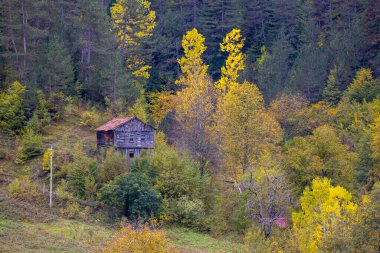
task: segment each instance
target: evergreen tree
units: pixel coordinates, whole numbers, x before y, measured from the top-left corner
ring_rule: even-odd
[[[285,82],[287,78],[292,64],[291,59],[291,55],[295,52],[289,41],[289,36],[285,35],[284,32],[281,32],[278,38],[270,49],[270,52],[263,52],[267,54],[261,56],[261,60],[262,61],[258,60],[257,65],[257,73],[254,78],[257,80],[258,86],[267,100],[271,100],[275,98],[277,94],[288,91],[288,87],[286,87]]]
[[[39,80],[45,83],[44,91],[50,94],[58,92],[62,92],[69,95],[74,94],[73,84],[74,80],[73,66],[71,56],[65,44],[57,37],[53,37],[49,40],[46,52],[43,56],[38,67],[41,72]]]
[[[337,105],[339,101],[342,94],[342,93],[339,88],[337,73],[337,68],[335,65],[330,71],[330,73],[328,77],[327,85],[323,91],[323,94],[324,100],[328,102],[333,105]]]

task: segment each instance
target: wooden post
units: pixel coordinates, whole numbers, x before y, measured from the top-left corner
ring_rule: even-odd
[[[52,207],[52,163],[53,149],[51,144],[50,146],[50,200],[49,205],[51,209]]]

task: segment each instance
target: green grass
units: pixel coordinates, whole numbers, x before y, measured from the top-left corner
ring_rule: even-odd
[[[100,226],[91,225],[76,221],[64,220],[63,219],[57,222],[45,223],[33,223],[10,220],[6,218],[0,218],[0,252],[42,252],[90,252],[99,251],[102,247],[105,241],[111,237],[112,231]]]
[[[225,253],[234,252],[243,252],[243,247],[241,244],[232,242],[227,240],[216,239],[207,234],[197,232],[184,228],[177,227],[175,228],[169,228],[165,229],[167,234],[172,241],[181,249],[181,252],[221,252]]]

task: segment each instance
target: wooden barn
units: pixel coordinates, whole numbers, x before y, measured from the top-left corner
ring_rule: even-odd
[[[154,149],[154,139],[155,131],[154,127],[143,122],[135,117],[126,117],[124,118],[116,118],[97,128],[96,127],[97,137],[97,142],[98,148],[102,148],[113,147],[118,150],[120,150],[128,157],[132,158],[140,156],[141,150],[145,149],[147,150]]]

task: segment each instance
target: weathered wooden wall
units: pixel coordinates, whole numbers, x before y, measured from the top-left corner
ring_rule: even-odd
[[[98,146],[102,146],[103,147],[108,146],[112,146],[114,143],[114,139],[113,141],[114,135],[113,131],[98,131],[97,134],[97,142]]]
[[[123,125],[116,128],[114,132],[114,144],[116,148],[133,149],[138,149],[142,148],[145,149],[154,148],[154,128],[141,122],[135,119]]]

